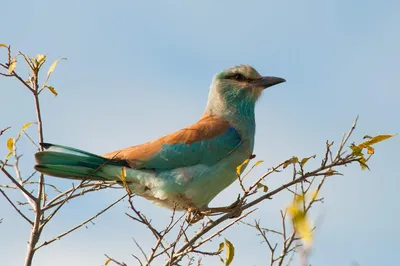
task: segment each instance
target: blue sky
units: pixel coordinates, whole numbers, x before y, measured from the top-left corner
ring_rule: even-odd
[[[323,153],[326,139],[339,141],[343,132],[349,129],[355,117],[360,116],[358,128],[353,139],[361,140],[362,136],[400,132],[399,101],[400,36],[398,32],[400,5],[399,1],[217,1],[50,1],[5,1],[1,6],[2,20],[6,23],[0,30],[0,43],[11,44],[15,51],[19,50],[31,55],[45,53],[50,61],[63,57],[69,58],[58,65],[50,83],[59,91],[58,98],[45,91],[42,97],[46,141],[73,146],[100,154],[119,148],[141,143],[171,132],[196,121],[204,109],[212,76],[222,69],[239,64],[251,64],[263,74],[287,78],[288,83],[266,90],[256,109],[257,129],[255,154],[266,162],[254,173],[255,177],[271,166],[294,155],[301,157]],[[371,171],[361,172],[357,165],[346,167],[343,176],[330,178],[323,191],[325,203],[314,210],[313,217],[323,221],[317,230],[313,253],[310,258],[312,265],[351,265],[354,261],[363,266],[399,264],[394,251],[400,236],[397,191],[400,184],[397,166],[400,139],[397,137],[376,146],[376,153],[370,162]],[[142,228],[126,218],[127,204],[123,202],[89,226],[40,251],[35,260],[35,265],[98,265],[104,262],[105,253],[135,265],[130,254],[137,251],[131,238],[145,239],[144,246],[150,245]],[[35,118],[31,96],[19,83],[1,77],[0,127],[11,125],[13,129],[0,139],[3,143],[25,123]],[[0,203],[0,235],[8,242],[0,250],[3,265],[22,265],[28,233],[27,226],[2,199]],[[68,228],[118,197],[122,192],[112,190],[93,194],[69,205],[44,232],[44,240]],[[263,265],[268,258],[267,249],[249,228],[238,226],[224,235],[234,243],[237,251],[233,265]],[[262,219],[265,225],[273,227],[279,224],[278,210],[290,201],[288,194],[264,203],[253,217]],[[234,184],[218,196],[211,204],[218,205],[231,202],[240,190],[238,184]],[[168,217],[169,212],[138,198],[136,205],[153,216]],[[270,180],[270,187],[279,185],[289,174],[281,174]],[[30,173],[33,159],[26,153],[23,172]],[[66,188],[71,181],[54,179],[54,183]],[[1,145],[0,154],[6,154],[5,145]],[[204,260],[209,266],[220,262]],[[20,150],[28,149],[25,143]]]

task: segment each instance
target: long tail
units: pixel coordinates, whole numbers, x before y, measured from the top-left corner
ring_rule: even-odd
[[[134,180],[150,174],[145,171],[138,170],[130,168],[125,161],[105,158],[100,156],[70,147],[46,143],[42,143],[42,147],[46,150],[41,152],[36,152],[35,157],[38,164],[34,166],[36,170],[44,174],[58,177],[82,180],[94,180],[107,181],[120,180],[121,171],[123,167],[127,167],[127,181],[129,174],[129,179]]]

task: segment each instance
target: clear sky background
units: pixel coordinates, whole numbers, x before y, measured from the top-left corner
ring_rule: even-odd
[[[359,124],[353,140],[358,142],[365,135],[400,133],[400,74],[400,1],[315,1],[75,1],[1,1],[1,16],[0,43],[11,44],[13,48],[34,56],[44,52],[50,61],[63,57],[69,58],[58,65],[50,83],[60,92],[56,99],[48,90],[41,96],[46,141],[72,146],[100,154],[119,148],[141,143],[171,132],[196,121],[204,109],[212,76],[218,71],[237,64],[251,64],[262,74],[287,78],[287,83],[268,89],[259,102],[256,110],[257,128],[255,154],[266,162],[254,172],[254,178],[270,167],[294,155],[305,157],[316,153],[319,157],[310,167],[317,165],[321,158],[326,139],[338,141],[359,114]],[[400,186],[398,164],[400,137],[376,145],[376,153],[370,162],[371,171],[361,171],[357,164],[343,170],[344,176],[329,178],[323,193],[326,203],[313,210],[313,217],[319,222],[310,263],[323,266],[354,265],[370,266],[381,265],[400,265],[397,253],[400,236],[398,190]],[[126,217],[127,205],[124,201],[89,226],[41,250],[35,258],[34,265],[101,265],[105,260],[104,253],[134,265],[131,253],[137,253],[132,237],[141,240],[146,248],[152,243],[141,226]],[[0,140],[0,154],[4,158],[6,139],[15,135],[23,124],[36,119],[30,93],[16,81],[0,77],[0,127],[13,126]],[[10,266],[23,264],[28,234],[27,224],[0,198],[1,264]],[[42,235],[44,240],[62,232],[120,196],[122,191],[109,190],[89,195],[67,206]],[[224,235],[237,247],[233,265],[264,265],[269,257],[267,245],[261,243],[255,231],[245,226],[235,226]],[[279,210],[291,200],[288,193],[271,201],[265,202],[251,219],[262,219],[264,226],[279,228]],[[138,198],[134,204],[162,223],[171,212]],[[215,206],[232,202],[240,190],[236,182],[211,203]],[[27,175],[31,173],[33,161],[31,153],[24,155],[23,171]],[[271,187],[277,186],[291,173],[284,173],[273,178],[267,183]],[[71,181],[54,179],[54,183],[64,188],[70,187]],[[219,260],[204,260],[205,265],[219,265]],[[6,60],[5,51],[0,51],[2,61]],[[217,249],[218,240],[209,247]],[[0,175],[0,182],[5,183],[6,177]],[[19,149],[28,149],[26,142]],[[28,73],[17,67],[22,75]]]

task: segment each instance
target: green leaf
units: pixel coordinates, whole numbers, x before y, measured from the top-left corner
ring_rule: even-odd
[[[225,253],[225,266],[229,266],[233,260],[235,252],[234,247],[230,241],[226,239],[224,240],[226,248]]]
[[[288,165],[298,163],[299,161],[298,162],[298,157],[294,156],[290,159],[285,161],[283,165],[283,168],[286,168]]]
[[[263,184],[259,183],[257,184],[257,188],[262,188],[263,190],[263,192],[267,192],[269,188],[267,188],[269,187]]]
[[[51,73],[52,73],[59,62],[61,60],[67,60],[67,58],[61,58],[57,60],[50,66],[50,67],[48,71],[48,75],[47,73],[48,77],[49,77]]]

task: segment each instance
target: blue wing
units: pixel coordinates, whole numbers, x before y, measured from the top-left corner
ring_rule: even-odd
[[[143,163],[142,168],[168,169],[194,165],[197,164],[212,165],[227,156],[241,144],[241,137],[235,128],[229,127],[225,132],[210,139],[204,139],[188,144],[183,143],[170,144],[164,143],[159,151],[149,158]]]
[[[224,121],[214,116],[205,116],[196,123],[188,127],[153,141],[140,145],[123,149],[104,155],[105,157],[127,161],[125,162],[133,168],[140,169],[171,169],[189,166],[197,164],[212,165],[228,155],[242,144],[242,140],[240,134],[237,129],[232,126],[226,121]]]

